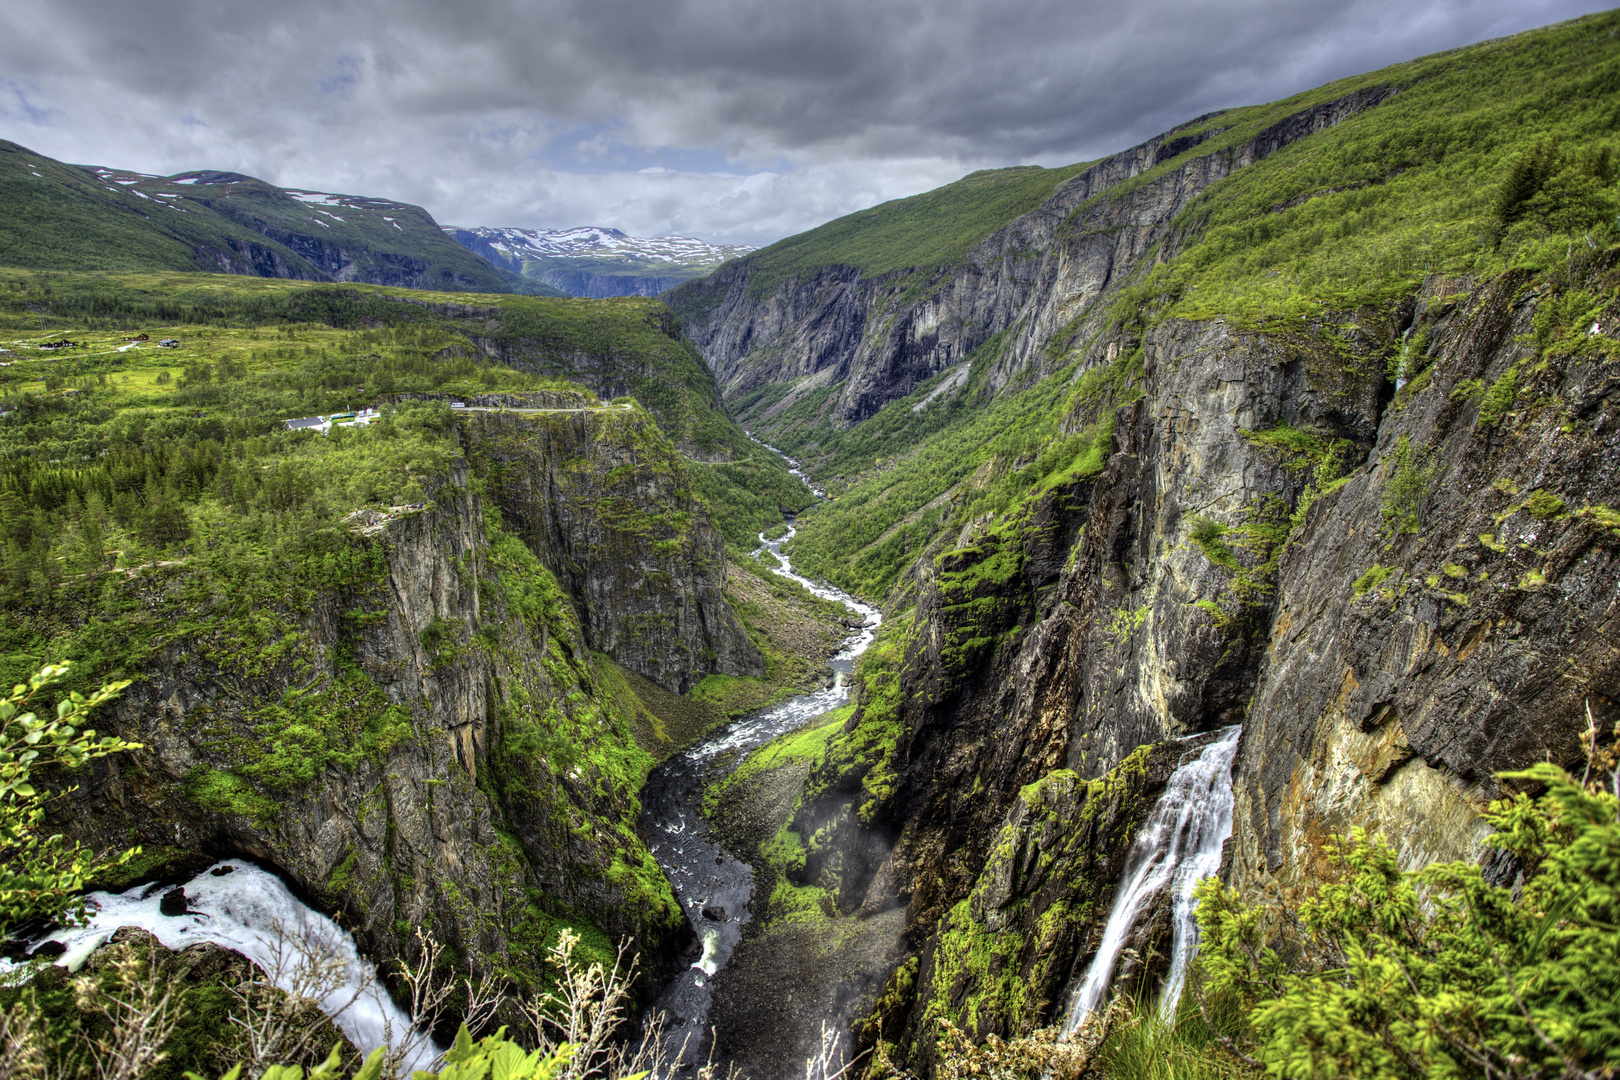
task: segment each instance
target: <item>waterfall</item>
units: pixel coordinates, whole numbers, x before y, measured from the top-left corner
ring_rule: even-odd
[[[1111,985],[1119,956],[1139,921],[1162,888],[1171,892],[1173,928],[1171,963],[1159,1009],[1164,1019],[1173,1019],[1189,963],[1198,946],[1193,892],[1199,881],[1218,872],[1224,841],[1232,834],[1233,796],[1230,772],[1242,727],[1233,726],[1176,769],[1133,845],[1098,952],[1073,995],[1063,1031],[1076,1031],[1088,1015],[1097,1010]]]
[[[160,905],[167,888],[146,884],[121,893],[93,892],[85,896],[89,917],[86,925],[61,928],[32,943],[33,949],[47,941],[60,942],[66,949],[55,962],[76,971],[91,954],[123,927],[136,927],[154,935],[163,946],[176,951],[201,942],[214,943],[249,958],[283,990],[310,989],[311,975],[305,970],[312,956],[333,958],[341,966],[341,975],[320,988],[327,993],[319,1004],[335,1025],[364,1055],[385,1044],[405,1053],[402,1073],[428,1068],[440,1051],[424,1033],[414,1031],[409,1017],[396,1005],[378,979],[375,967],[361,956],[351,936],[330,919],[300,902],[277,876],[242,860],[227,858],[183,885],[188,911],[175,917],[161,913]],[[0,984],[17,967],[0,959]]]

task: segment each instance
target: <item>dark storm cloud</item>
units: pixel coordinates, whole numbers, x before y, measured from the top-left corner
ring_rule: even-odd
[[[444,222],[538,226],[609,223],[639,233],[681,231],[718,239],[766,241],[862,206],[943,183],[973,168],[1029,162],[1053,165],[1105,155],[1210,109],[1275,99],[1338,77],[1602,8],[1584,0],[1361,0],[1357,2],[1032,0],[1014,5],[962,0],[605,0],[558,2],[235,3],[218,0],[10,0],[0,12],[0,134],[58,158],[168,172],[201,167],[240,169],[288,185],[380,195],[423,203]]]

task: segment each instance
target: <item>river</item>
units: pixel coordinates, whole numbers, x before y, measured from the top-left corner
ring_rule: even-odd
[[[779,563],[773,572],[794,581],[818,597],[842,603],[864,623],[829,661],[836,673],[833,686],[750,714],[727,724],[653,771],[643,791],[643,820],[653,854],[670,881],[703,948],[702,955],[668,985],[656,1003],[670,1018],[669,1033],[675,1045],[686,1045],[681,1060],[683,1068],[708,1057],[713,976],[727,964],[751,918],[753,868],[714,841],[701,810],[704,787],[738,767],[750,751],[849,702],[848,680],[856,658],[870,646],[882,618],[878,610],[843,592],[796,574],[782,548],[797,531],[791,526],[783,537],[767,541],[762,533],[759,554],[770,554]]]
[[[878,610],[845,593],[797,574],[782,549],[797,531],[790,525],[784,537],[762,541],[755,553],[773,556],[776,574],[791,579],[816,596],[844,604],[862,623],[828,662],[836,672],[833,685],[730,722],[652,772],[643,792],[643,819],[653,853],[670,880],[703,947],[702,956],[666,988],[657,1003],[673,1017],[670,1032],[676,1044],[686,1041],[683,1065],[707,1057],[712,978],[729,960],[750,917],[753,869],[711,840],[700,807],[705,784],[740,765],[751,750],[848,702],[854,660],[871,645],[882,618]],[[225,859],[184,884],[186,913],[171,916],[161,912],[161,900],[171,887],[149,882],[118,894],[95,892],[85,896],[91,917],[85,926],[61,928],[33,942],[59,941],[65,950],[55,961],[75,969],[122,926],[137,926],[152,933],[171,950],[207,940],[248,956],[284,990],[307,990],[306,951],[336,959],[337,976],[321,992],[323,1010],[362,1052],[388,1044],[403,1056],[405,1071],[427,1067],[439,1051],[383,991],[374,966],[359,953],[351,936],[328,917],[302,904],[279,877],[245,860]],[[25,974],[17,965],[0,958],[0,985]],[[292,938],[306,943],[303,949],[288,946]],[[788,459],[795,475],[804,478],[796,463]]]

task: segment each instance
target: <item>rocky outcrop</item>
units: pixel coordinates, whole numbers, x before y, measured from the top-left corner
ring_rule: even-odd
[[[706,279],[677,288],[665,296],[706,358],[729,400],[774,383],[794,382],[793,391],[746,420],[768,433],[771,419],[811,392],[834,386],[825,406],[839,427],[854,424],[961,361],[992,336],[1008,330],[1013,338],[991,382],[996,387],[1049,370],[1054,361],[1046,348],[1073,320],[1090,312],[1102,293],[1151,262],[1173,256],[1179,240],[1171,228],[1174,217],[1211,184],[1297,140],[1377,104],[1393,92],[1380,86],[1304,109],[1242,143],[1206,155],[1186,157],[1201,143],[1222,131],[1217,116],[1203,117],[1098,163],[1059,185],[1041,206],[990,235],[957,265],[904,270],[868,278],[852,267],[831,264],[760,293],[754,283],[756,257],[728,263]],[[1114,197],[1096,197],[1176,158],[1180,162]]]
[[[459,423],[467,461],[432,479],[423,505],[351,515],[349,530],[308,567],[303,593],[266,599],[266,624],[291,622],[293,632],[259,641],[253,619],[213,617],[206,571],[181,562],[131,574],[128,600],[147,609],[155,654],[99,724],[145,747],[95,769],[55,812],[61,827],[98,848],[146,847],[135,873],[151,873],[206,855],[241,854],[275,866],[325,909],[338,912],[377,960],[414,954],[416,928],[427,928],[477,967],[540,975],[546,943],[567,923],[635,938],[644,971],[659,976],[691,932],[639,833],[639,789],[653,758],[633,738],[639,708],[615,662],[672,684],[714,670],[754,671],[763,664],[724,603],[722,544],[687,491],[678,457],[644,413],[616,409],[609,413],[467,415]]]
[[[1387,833],[1408,865],[1480,855],[1482,804],[1502,791],[1493,774],[1546,759],[1576,767],[1589,714],[1612,728],[1620,685],[1620,480],[1609,434],[1620,420],[1620,347],[1588,322],[1591,298],[1611,295],[1616,272],[1607,258],[1562,281],[1510,274],[1477,288],[1439,278],[1392,308],[1266,332],[1213,323],[1167,322],[1146,332],[1113,419],[1112,451],[1100,475],[1053,489],[1000,519],[979,521],[919,564],[901,681],[901,723],[883,760],[831,760],[812,776],[795,828],[812,843],[806,870],[853,912],[906,904],[905,951],[923,963],[896,972],[880,1023],[899,1060],[928,1067],[920,1010],[1005,1033],[1051,1022],[1051,989],[1090,959],[1075,943],[1034,981],[1044,989],[1014,1009],[993,1006],[953,968],[928,961],[965,935],[988,934],[1007,906],[1035,902],[1049,881],[1006,884],[1006,899],[985,905],[1007,829],[1021,828],[1035,784],[1102,778],[1142,746],[1240,721],[1245,727],[1236,765],[1237,821],[1224,872],[1251,892],[1295,899],[1324,872],[1323,842],[1358,825]],[[1069,893],[1076,942],[1098,916],[1092,884]],[[992,975],[1035,970],[1022,952],[997,960]],[[1072,423],[1089,424],[1112,406],[1078,400]],[[865,699],[848,729],[889,719]],[[1099,344],[1100,359],[1131,356],[1129,341]],[[1392,363],[1405,374],[1398,393],[1385,376]]]
[[[710,525],[679,456],[641,410],[600,409],[540,414],[506,412],[472,413],[460,419],[464,442],[475,471],[511,527],[557,575],[571,594],[580,598],[586,638],[592,647],[670,690],[684,693],[705,675],[763,676],[765,662],[723,597],[727,564],[722,537]]]

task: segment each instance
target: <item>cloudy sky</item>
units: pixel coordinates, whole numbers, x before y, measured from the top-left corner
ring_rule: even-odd
[[[425,205],[441,223],[534,227],[615,226],[637,235],[687,234],[715,241],[764,243],[884,200],[932,188],[974,169],[1022,163],[1058,165],[1102,156],[1213,108],[1269,101],[1345,75],[1607,8],[1610,0],[800,0],[6,0],[0,7],[0,136],[62,160],[168,173],[208,167],[246,172],[282,185],[386,197]]]

